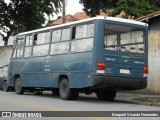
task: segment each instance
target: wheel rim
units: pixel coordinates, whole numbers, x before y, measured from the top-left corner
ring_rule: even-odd
[[[65,96],[66,96],[68,92],[68,86],[65,84],[63,84],[61,90],[61,91],[64,97]]]
[[[3,90],[7,90],[8,86],[6,80],[3,85]]]
[[[68,85],[66,83],[62,83],[60,86],[60,92],[63,97],[66,97],[68,95],[69,89]]]
[[[20,83],[18,79],[16,82],[15,89],[17,92],[19,91],[21,86],[20,87]]]

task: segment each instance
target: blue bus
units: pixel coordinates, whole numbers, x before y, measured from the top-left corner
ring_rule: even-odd
[[[52,90],[52,94],[59,94],[62,99],[67,100],[73,100],[78,98],[79,93],[84,93],[88,95],[92,93],[96,93],[98,99],[103,100],[114,100],[117,90],[121,89],[128,90],[144,89],[147,85],[148,65],[148,25],[141,22],[119,18],[107,17],[96,17],[88,19],[40,29],[35,30],[18,34],[15,39],[14,46],[14,50],[10,61],[8,74],[9,76],[9,87],[13,87],[18,95],[28,91],[37,91]]]

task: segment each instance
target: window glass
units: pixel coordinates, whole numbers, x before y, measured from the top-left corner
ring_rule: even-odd
[[[117,44],[117,35],[115,34],[113,35],[109,35],[105,36],[105,44],[106,48],[104,49],[113,50],[117,50],[117,46],[116,48]]]
[[[67,42],[53,43],[51,46],[51,54],[53,55],[60,54],[64,54],[68,53],[69,49],[69,43],[67,40]]]
[[[89,39],[85,39],[72,41],[71,48],[71,52],[73,53],[80,52],[91,51],[93,47],[93,38],[87,38]]]
[[[62,36],[61,41],[71,40],[70,39],[70,28],[66,28],[68,29],[63,29],[62,32]]]
[[[89,24],[87,28],[87,37],[91,37],[94,36],[94,24]]]
[[[17,58],[22,58],[23,54],[24,42],[24,40],[25,36],[18,36],[17,38],[18,42],[17,40],[18,43],[17,48]]]
[[[28,36],[26,38],[26,45],[24,46],[31,46],[33,42],[33,40],[32,35]]]
[[[61,30],[56,30],[52,32],[52,42],[56,42],[60,41],[61,35]]]
[[[45,44],[47,45],[43,45],[35,46],[33,48],[33,56],[43,56],[48,55],[49,45],[50,44]]]
[[[25,47],[24,57],[30,57],[31,56],[32,48],[33,47]]]
[[[34,45],[38,45],[42,44],[49,43],[50,33],[51,32],[45,32],[43,33],[35,34],[34,37]]]
[[[76,28],[76,32],[75,39],[84,38],[86,37],[87,29],[87,25],[80,25],[82,26],[77,26]]]
[[[46,32],[45,37],[45,43],[49,43],[50,39],[50,32]]]
[[[126,44],[138,43],[143,42],[143,31],[134,31],[132,32],[123,33],[120,35],[121,41],[121,45]]]
[[[105,34],[104,38],[105,50],[109,50],[125,52],[138,53],[144,54],[145,52],[145,46],[144,42],[145,36],[144,29],[139,27],[129,26],[122,25],[116,24],[107,23],[105,26]]]

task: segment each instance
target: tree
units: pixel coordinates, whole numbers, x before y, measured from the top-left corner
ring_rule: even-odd
[[[78,1],[82,4],[83,4],[84,8],[83,9],[87,14],[88,15],[92,17],[97,16],[95,15],[100,14],[100,11],[106,12],[106,10],[114,6],[116,6],[116,2],[119,0],[82,0]]]
[[[87,14],[91,16],[95,16],[101,12],[99,11],[103,11],[106,12],[106,10],[110,9],[112,11],[110,15],[113,16],[117,15],[118,14],[123,10],[126,14],[125,18],[126,17],[128,17],[128,15],[134,16],[136,18],[152,13],[156,11],[160,10],[159,3],[157,0],[91,0],[80,0],[80,3],[83,4],[84,8],[83,9]]]
[[[46,19],[45,16],[45,14],[49,16],[52,15],[54,14],[52,13],[58,13],[61,7],[61,0],[10,0],[9,4],[4,1],[6,0],[0,0],[0,31],[1,29],[0,34],[2,37],[5,43],[4,45],[7,45],[8,41],[8,38],[12,35],[14,35],[20,32],[22,32],[30,30],[37,29],[42,27],[42,24],[44,24]]]
[[[122,0],[118,2],[117,1],[116,6],[111,14],[113,16],[114,16],[118,14],[123,10],[125,11],[126,15],[127,16],[123,16],[127,18],[128,18],[129,14],[130,16],[134,16],[134,18],[136,18],[152,13],[156,11],[160,10],[160,6],[159,8],[157,2],[153,1],[155,0]]]

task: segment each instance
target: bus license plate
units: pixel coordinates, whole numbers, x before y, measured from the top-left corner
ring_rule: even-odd
[[[124,69],[120,69],[120,73],[125,74],[130,74],[130,70]]]

